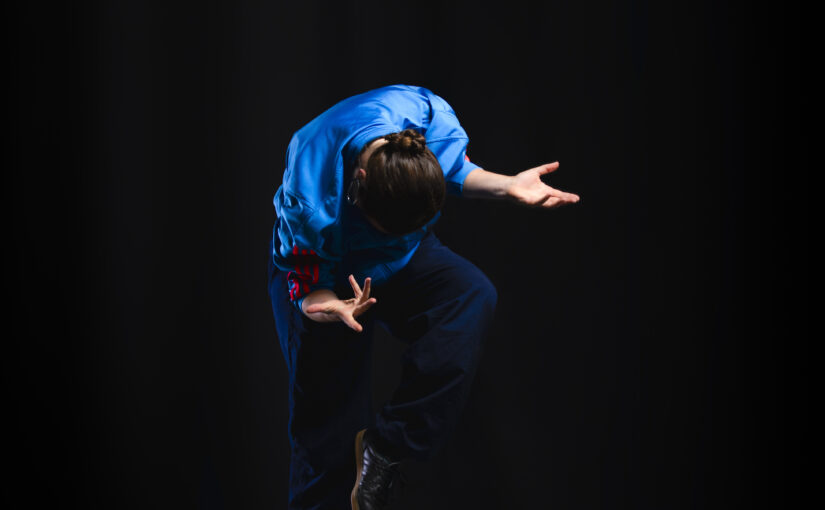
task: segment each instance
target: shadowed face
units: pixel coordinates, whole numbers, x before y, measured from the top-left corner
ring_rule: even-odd
[[[378,138],[368,145],[361,156],[353,175],[353,179],[358,179],[363,183],[366,176],[366,171],[365,169],[367,161],[376,148],[388,142],[387,140],[382,138]],[[364,215],[373,227],[377,230],[383,233],[388,234],[388,232],[380,226],[376,220],[364,213]],[[357,200],[355,205],[364,211],[360,201]]]

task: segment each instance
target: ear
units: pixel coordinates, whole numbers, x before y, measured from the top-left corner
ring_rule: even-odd
[[[356,172],[356,177],[362,179],[363,179],[366,177],[366,173],[364,169],[362,168],[358,168]]]

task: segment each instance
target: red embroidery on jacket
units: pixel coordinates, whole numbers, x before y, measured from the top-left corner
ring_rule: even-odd
[[[295,244],[292,251],[294,259],[294,270],[289,272],[287,276],[290,292],[290,299],[294,301],[310,292],[309,284],[314,284],[318,282],[319,274],[319,266],[320,258],[314,250],[301,249]]]

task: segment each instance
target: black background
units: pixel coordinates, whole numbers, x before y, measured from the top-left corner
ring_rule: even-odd
[[[562,166],[546,182],[581,196],[581,203],[554,211],[532,210],[495,202],[450,199],[435,230],[444,243],[482,268],[499,289],[499,306],[491,337],[455,438],[434,462],[408,466],[413,482],[406,508],[641,508],[738,508],[757,502],[793,508],[809,479],[799,456],[807,447],[808,136],[801,124],[810,117],[810,97],[802,81],[803,13],[790,2],[761,11],[743,2],[623,2],[365,2],[87,3],[83,6],[17,5],[5,15],[7,62],[5,183],[7,322],[3,355],[5,465],[4,508],[25,508],[44,503],[100,508],[285,508],[288,460],[286,375],[266,290],[266,256],[286,149],[291,134],[339,99],[396,82],[428,87],[451,103],[470,138],[468,155],[486,170],[508,174],[557,160]],[[376,339],[376,402],[389,397],[401,343],[380,331]]]

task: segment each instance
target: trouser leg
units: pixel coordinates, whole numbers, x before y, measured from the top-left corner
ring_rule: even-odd
[[[365,329],[359,334],[340,322],[320,323],[307,318],[290,303],[284,273],[270,266],[270,293],[279,340],[289,373],[289,411],[288,434],[291,453],[290,458],[288,510],[337,509],[348,508],[350,492],[355,480],[354,438],[357,431],[370,425],[372,418],[370,382],[371,345],[374,321],[369,311],[357,318]]]
[[[496,288],[478,267],[445,246],[431,233],[425,237],[414,255],[404,268],[392,276],[380,293],[373,294],[379,300],[374,307],[378,320],[387,325],[392,334],[410,345],[402,355],[402,379],[391,399],[376,416],[375,425],[382,447],[395,457],[425,460],[433,457],[450,437],[465,403],[478,363],[483,343],[492,320],[497,300]]]

